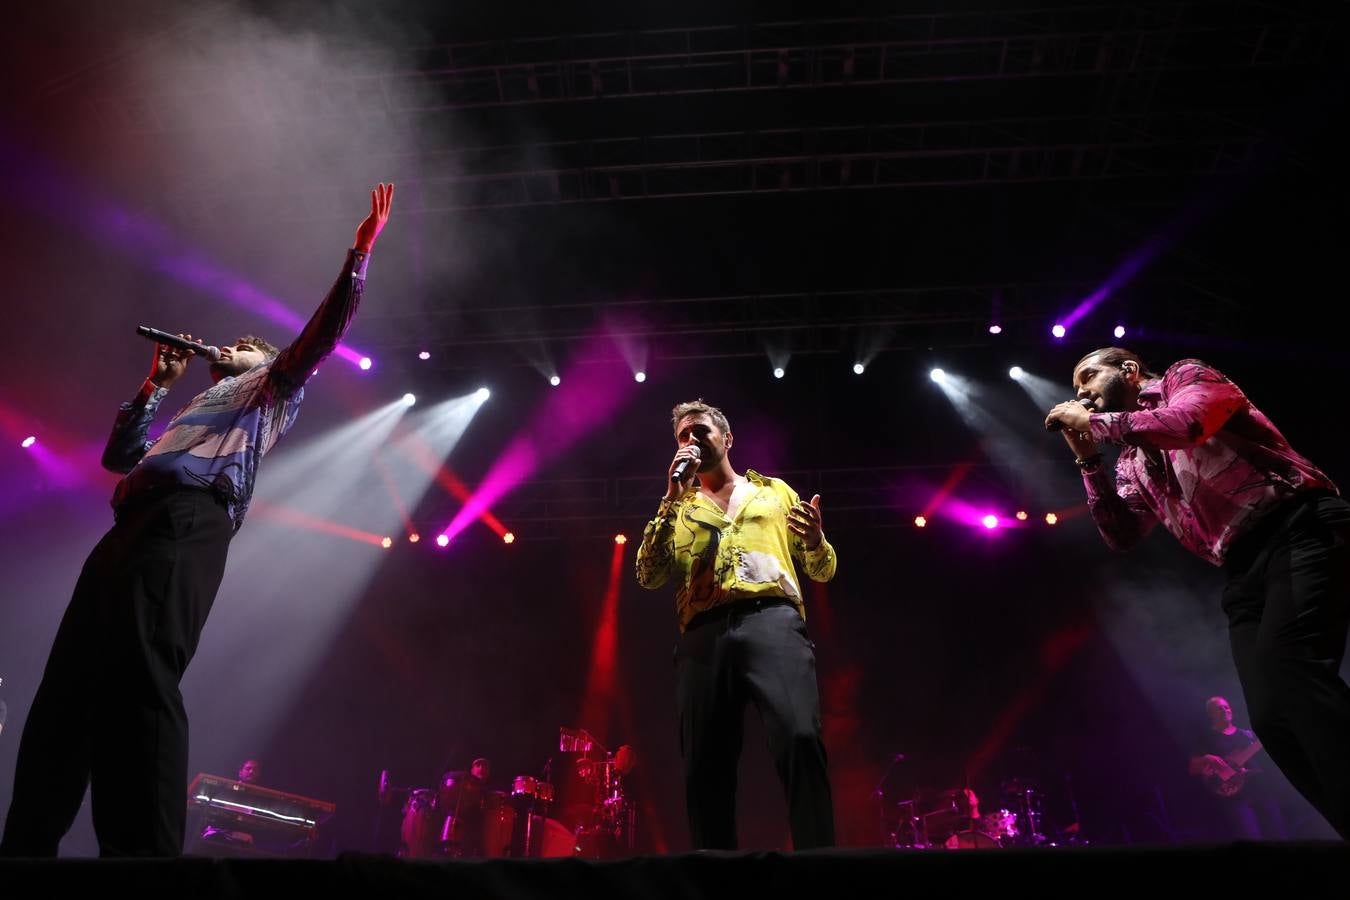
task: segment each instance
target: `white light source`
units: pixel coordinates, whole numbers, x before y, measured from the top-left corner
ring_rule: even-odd
[[[777,379],[782,379],[785,375],[785,370],[781,367],[775,367],[773,371],[773,376]]]
[[[1015,380],[1022,378],[1025,373],[1023,369],[1019,366],[1014,366],[1009,369],[1009,377]]]
[[[431,355],[429,351],[423,350],[418,355],[419,360],[429,360]]]
[[[858,375],[864,374],[865,369],[865,365],[861,362],[856,362],[853,367],[853,372]]]
[[[647,376],[644,371],[639,371],[634,374],[634,380],[639,383],[645,382]]]
[[[1061,324],[1056,323],[1052,328],[1052,333],[1055,338],[1063,338],[1066,333],[1066,328]]]
[[[481,387],[475,392],[475,396],[480,402],[489,399],[491,394],[489,389],[485,387]]]
[[[402,401],[405,405],[410,406],[414,405],[416,401],[415,395],[409,392],[404,394],[402,398]]]
[[[1001,334],[1002,330],[1001,325],[995,324],[991,324],[988,329],[989,333],[995,335]]]
[[[561,382],[560,376],[556,375],[551,376],[549,380],[550,384],[555,387],[559,386]]]
[[[945,372],[940,368],[934,368],[929,372],[930,379],[935,382],[941,382],[945,377]]]
[[[1113,334],[1116,339],[1120,339],[1125,336],[1126,330],[1123,325],[1118,325],[1113,329]]]
[[[359,366],[363,371],[371,369],[373,362],[370,357],[362,357],[359,362]]]

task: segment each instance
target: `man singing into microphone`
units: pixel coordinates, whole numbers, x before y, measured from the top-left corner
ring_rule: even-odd
[[[1343,838],[1350,837],[1350,687],[1339,676],[1350,620],[1350,507],[1327,476],[1290,446],[1276,427],[1221,372],[1193,358],[1175,363],[1161,377],[1151,373],[1136,354],[1117,347],[1092,351],[1075,365],[1072,382],[1079,400],[1058,404],[1046,417],[1047,428],[1059,425],[1083,473],[1090,512],[1109,547],[1129,550],[1159,521],[1190,551],[1226,571],[1223,607],[1229,621],[1230,645],[1253,726],[1272,760]],[[1122,445],[1113,480],[1102,464],[1098,442]]]
[[[260,338],[242,338],[209,367],[214,384],[179,410],[157,442],[146,438],[155,411],[194,354],[158,345],[150,376],[132,400],[121,407],[102,459],[106,468],[126,474],[113,493],[115,524],[88,557],[60,626],[20,742],[12,802],[0,851],[5,856],[54,856],[90,786],[94,826],[103,856],[176,856],[182,852],[186,815],[188,725],[179,686],[222,580],[229,543],[245,517],[260,460],[293,425],[308,377],[340,342],[361,300],[369,254],[390,213],[393,185],[372,190],[370,214],[361,223],[337,281],[294,343],[279,352]]]
[[[793,564],[794,559],[812,580],[828,582],[836,571],[836,554],[823,534],[819,494],[805,504],[785,482],[748,470],[743,476],[734,471],[727,456],[734,438],[722,411],[699,400],[675,406],[672,419],[678,450],[669,469],[666,492],[655,518],[647,524],[637,556],[637,582],[652,590],[674,576],[680,637],[675,660],[687,807],[692,843],[696,849],[736,849],[735,796],[744,704],[753,701],[768,732],[770,748],[788,799],[793,846],[799,850],[834,845],[833,811],[821,727],[813,645],[806,634],[803,598]]]

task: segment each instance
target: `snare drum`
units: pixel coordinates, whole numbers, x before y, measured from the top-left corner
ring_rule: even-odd
[[[994,838],[979,831],[973,830],[968,830],[955,833],[946,841],[944,846],[948,849],[996,849],[1001,846]]]

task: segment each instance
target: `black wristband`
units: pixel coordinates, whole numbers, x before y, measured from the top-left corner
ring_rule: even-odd
[[[1079,468],[1086,472],[1094,470],[1100,466],[1102,459],[1102,453],[1096,453],[1086,457],[1080,458],[1076,458],[1075,461]]]

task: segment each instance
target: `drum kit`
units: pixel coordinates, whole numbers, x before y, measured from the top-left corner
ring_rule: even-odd
[[[885,846],[908,849],[992,849],[1014,847],[1056,846],[1057,842],[1044,821],[1045,795],[1034,781],[1013,776],[1000,782],[994,806],[981,809],[980,799],[971,788],[947,789],[920,789],[900,800],[882,800],[882,839]]]
[[[600,860],[630,854],[633,848],[635,811],[624,790],[623,779],[636,765],[632,748],[625,745],[610,753],[585,730],[560,728],[559,748],[572,770],[565,774],[567,784],[577,786],[563,804],[551,776],[552,760],[545,766],[541,777],[521,775],[512,779],[510,792],[488,790],[482,782],[461,772],[446,772],[437,788],[393,788],[383,773],[380,785],[380,803],[387,805],[403,794],[398,856],[416,859],[453,858],[543,858],[576,857]]]

